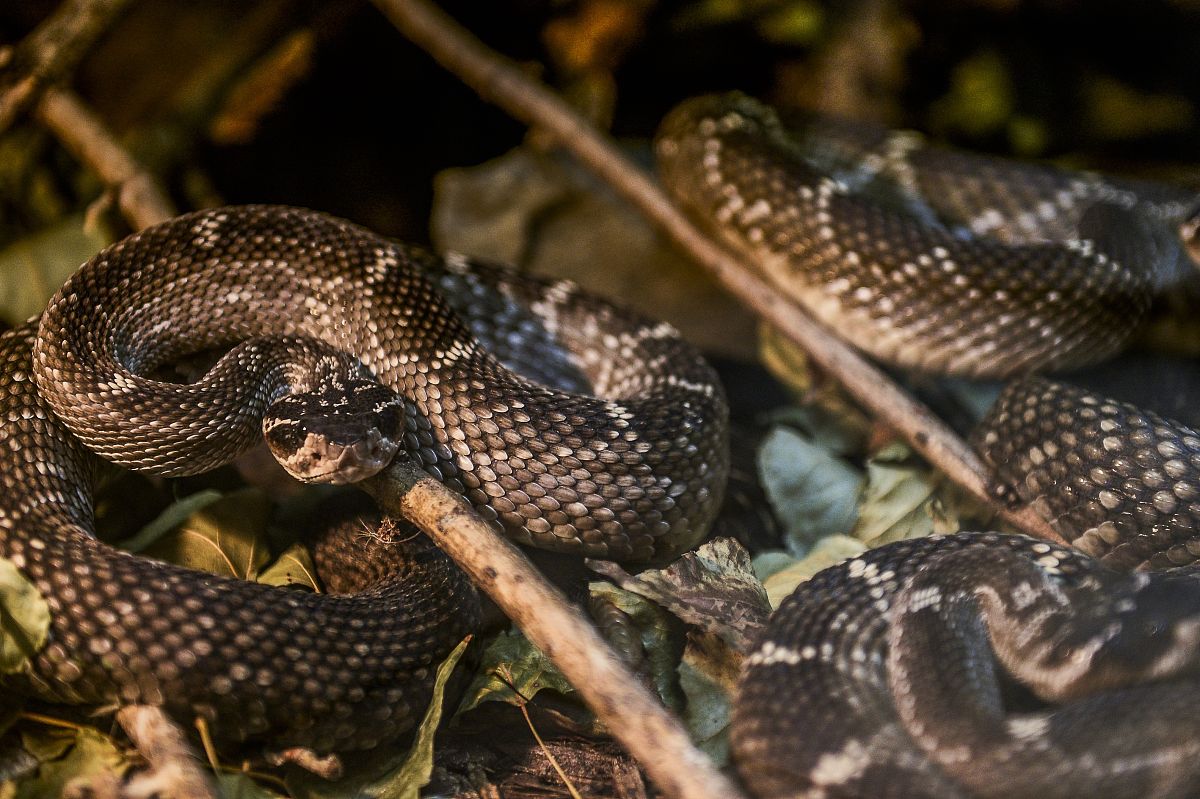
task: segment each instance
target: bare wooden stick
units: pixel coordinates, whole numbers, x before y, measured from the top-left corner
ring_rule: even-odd
[[[692,743],[684,729],[614,654],[579,611],[533,567],[519,550],[492,530],[462,498],[406,460],[397,460],[384,473],[358,484],[374,496],[384,511],[405,517],[421,528],[471,576],[474,582],[492,598],[534,644],[550,658],[614,735],[640,763],[665,795],[682,799],[737,799],[743,795]]]
[[[646,215],[736,297],[808,352],[812,359],[838,380],[862,405],[895,430],[918,452],[949,478],[1023,532],[1060,543],[1066,543],[1048,522],[1030,508],[1013,509],[1001,504],[989,491],[989,471],[965,442],[931,412],[838,337],[814,321],[730,253],[714,244],[672,204],[656,184],[625,156],[609,138],[590,125],[555,94],[509,60],[489,48],[434,5],[423,0],[373,0],[398,29],[486,99],[517,118],[554,136],[567,150]]]
[[[122,795],[135,799],[142,797],[161,796],[196,797],[194,799],[216,799],[217,793],[213,782],[193,754],[182,730],[168,718],[160,707],[145,705],[130,705],[119,710],[116,717],[118,722],[150,765],[150,771],[135,776],[125,788]]]
[[[0,75],[0,132],[6,130],[22,112],[33,104],[41,91],[67,75],[76,65],[91,46],[111,25],[130,0],[67,0],[57,10],[16,46],[8,49]]]
[[[162,222],[175,216],[177,212],[154,178],[123,148],[99,118],[73,93],[58,88],[46,91],[36,111],[39,120],[83,163],[95,171],[114,192],[119,206],[132,227],[138,229]]]

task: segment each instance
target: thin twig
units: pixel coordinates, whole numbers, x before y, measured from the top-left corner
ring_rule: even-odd
[[[134,229],[140,229],[172,218],[177,212],[154,178],[122,147],[101,120],[75,95],[67,90],[51,89],[46,92],[36,111],[38,118],[76,158],[96,172],[103,182],[111,188],[124,215]]]
[[[217,795],[214,784],[195,758],[183,732],[158,706],[132,705],[119,710],[116,717],[118,722],[150,765],[149,771],[135,776],[125,788],[125,795],[132,797],[173,796],[201,799],[216,799]]]
[[[506,664],[502,664],[496,671],[498,676],[509,688],[517,698],[517,704],[538,746],[562,782],[572,799],[583,799],[577,789],[564,770],[553,753],[546,745],[532,720],[527,706],[529,701],[516,687],[510,670]]]
[[[615,737],[636,757],[665,795],[679,799],[737,799],[742,795],[692,743],[684,729],[615,655],[580,612],[532,566],[522,553],[488,526],[462,498],[406,460],[396,460],[385,472],[359,484],[375,497],[384,512],[402,516],[420,527],[471,576],[476,585],[488,594],[536,646],[552,660]]]
[[[879,419],[897,431],[910,445],[950,479],[1023,532],[1065,544],[1049,523],[1030,508],[1012,509],[1001,504],[989,491],[989,472],[968,445],[932,413],[847,344],[812,319],[724,249],[713,243],[671,203],[656,184],[624,155],[611,139],[591,126],[550,89],[530,77],[513,62],[489,48],[442,11],[424,0],[373,0],[400,31],[483,97],[514,117],[555,137],[567,150],[646,215],[735,296],[801,347]]]
[[[130,0],[67,0],[57,10],[16,46],[8,50],[0,77],[0,134],[9,127],[23,111],[31,106],[43,90],[64,78],[78,63],[94,43],[111,25],[128,4]]]

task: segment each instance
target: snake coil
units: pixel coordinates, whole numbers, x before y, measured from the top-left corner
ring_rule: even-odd
[[[379,468],[397,449],[468,498],[484,518],[519,542],[618,560],[664,557],[688,548],[705,533],[722,495],[727,459],[725,398],[708,364],[669,327],[611,305],[562,282],[542,281],[454,256],[441,259],[322,214],[291,208],[251,206],[199,211],[148,229],[106,248],[68,280],[38,321],[0,337],[0,555],[14,561],[48,600],[52,614],[50,638],[16,686],[47,699],[84,704],[158,703],[182,718],[205,717],[218,737],[329,751],[369,747],[408,728],[423,707],[432,667],[471,627],[477,612],[473,591],[456,568],[428,546],[406,559],[383,545],[366,551],[352,595],[310,595],[208,575],[132,556],[95,540],[92,515],[97,453],[118,464],[163,475],[190,474],[227,462],[265,433],[290,470],[307,479],[353,480]],[[148,375],[185,355],[210,348],[229,351],[195,384],[166,383]],[[347,437],[346,425],[321,419],[320,406],[333,399],[351,409],[360,442]],[[343,541],[326,560],[341,569],[356,566],[358,549]]]
[[[1199,790],[1200,575],[1127,573],[1132,569],[1190,566],[1200,555],[1200,435],[1180,424],[1061,384],[1027,377],[1006,388],[974,440],[1006,497],[1038,508],[1079,551],[1020,537],[981,532],[898,542],[823,571],[786,599],[743,665],[731,729],[732,754],[747,785],[761,797],[1192,796]],[[656,143],[663,182],[679,203],[726,244],[745,255],[781,290],[851,342],[882,361],[926,371],[990,378],[1085,365],[1123,347],[1155,295],[1185,279],[1196,244],[1195,197],[1177,189],[927,148],[917,137],[846,123],[817,120],[806,129],[789,128],[772,110],[739,94],[688,100],[666,118]]]

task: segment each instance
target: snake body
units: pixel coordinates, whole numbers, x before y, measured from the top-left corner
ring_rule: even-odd
[[[817,574],[783,602],[743,668],[732,726],[732,747],[743,780],[760,797],[1185,797],[1200,789],[1200,576],[1129,574],[1113,571],[1086,555],[1033,539],[985,532],[899,541]]]
[[[1156,293],[1177,281],[1189,263],[1180,231],[1196,201],[1193,194],[1152,184],[1112,181],[1042,166],[1025,165],[921,147],[914,138],[832,123],[808,135],[826,146],[795,136],[773,110],[740,94],[688,100],[667,117],[658,134],[657,155],[664,186],[695,219],[759,267],[778,288],[858,347],[883,360],[912,369],[980,377],[1079,366],[1105,358],[1125,344]]]
[[[743,665],[731,728],[733,757],[746,784],[762,797],[1189,796],[1200,790],[1200,729],[1196,716],[1200,671],[1200,576],[1128,572],[1193,564],[1200,555],[1200,435],[1179,423],[1048,380],[1026,378],[1007,387],[973,441],[993,472],[999,494],[1034,506],[1078,549],[1070,550],[1018,536],[978,533],[894,543],[820,573],[784,601]],[[918,370],[974,376],[1003,376],[1088,364],[1120,349],[1155,296],[1184,278],[1195,250],[1194,195],[1172,188],[937,150],[912,137],[841,122],[818,121],[802,131],[791,129],[770,109],[739,94],[688,100],[665,119],[657,143],[660,172],[667,190],[696,220],[762,270],[777,287],[851,342],[880,360]]]
[[[396,449],[465,495],[485,519],[520,542],[619,560],[663,557],[687,548],[705,533],[721,496],[727,459],[724,397],[710,368],[670,327],[617,308],[562,282],[542,281],[454,256],[439,258],[319,213],[289,208],[248,206],[197,212],[140,232],[100,252],[62,287],[39,320],[0,337],[0,555],[14,561],[48,600],[52,614],[51,638],[17,686],[49,699],[87,704],[160,703],[181,717],[203,716],[222,740],[260,739],[324,751],[368,747],[411,726],[436,663],[470,628],[476,613],[474,594],[456,569],[428,547],[405,559],[383,547],[359,568],[369,579],[353,595],[308,595],[207,575],[132,556],[94,540],[91,485],[101,456],[122,465],[168,476],[199,472],[229,460],[266,432],[290,469],[309,479],[353,480],[376,468]],[[186,354],[215,348],[229,350],[200,380],[190,384],[165,383],[147,375]],[[332,395],[362,415],[366,444],[341,439],[340,426],[313,418],[313,406]]]

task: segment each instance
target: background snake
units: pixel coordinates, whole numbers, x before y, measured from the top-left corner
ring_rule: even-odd
[[[557,282],[548,283],[456,257],[441,259],[316,212],[274,207],[237,207],[185,215],[116,243],[88,262],[57,293],[40,319],[0,337],[0,554],[16,563],[48,600],[53,616],[50,640],[15,686],[50,700],[89,704],[158,703],[184,719],[202,715],[221,740],[266,739],[274,746],[305,746],[322,752],[369,747],[408,728],[424,707],[432,666],[462,638],[478,614],[473,591],[456,569],[428,545],[411,554],[334,537],[317,552],[328,564],[358,574],[335,582],[359,590],[349,595],[312,595],[216,577],[128,555],[94,539],[91,491],[99,458],[163,475],[189,474],[226,462],[263,435],[297,476],[340,482],[378,470],[397,449],[466,496],[485,518],[520,542],[618,560],[664,557],[691,547],[706,531],[722,494],[727,457],[724,397],[709,366],[667,325],[644,319]],[[232,347],[205,376],[186,386],[146,376],[188,352]],[[330,422],[316,414],[330,400],[350,411]]]
[[[1200,790],[1200,738],[1196,702],[1200,661],[1200,582],[1189,574],[1128,574],[1128,570],[1189,565],[1200,555],[1200,435],[1178,423],[1051,381],[1027,378],[1009,385],[977,432],[974,443],[994,471],[998,492],[1041,510],[1079,552],[1016,536],[983,533],[898,542],[821,573],[784,601],[743,667],[731,731],[734,757],[745,783],[760,796],[1189,796]],[[678,204],[816,317],[880,360],[911,369],[976,376],[1004,376],[1087,364],[1110,355],[1124,344],[1155,295],[1185,280],[1196,246],[1195,195],[1177,189],[933,149],[912,135],[825,120],[795,130],[765,106],[738,94],[688,100],[665,120],[656,143],[662,180]]]

